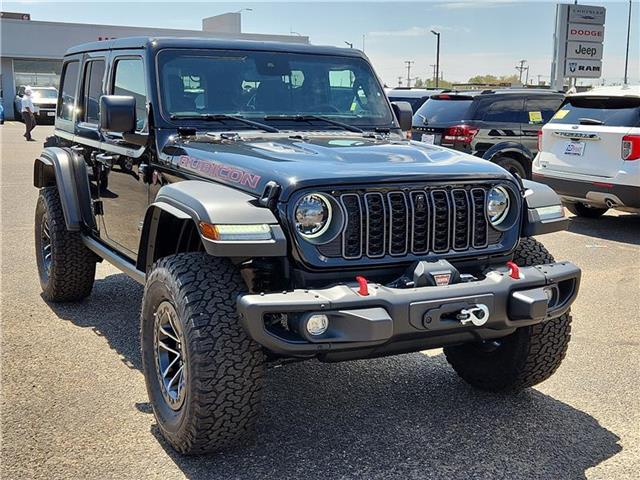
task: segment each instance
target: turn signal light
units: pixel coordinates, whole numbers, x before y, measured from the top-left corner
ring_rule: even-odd
[[[640,158],[640,135],[625,135],[622,140],[622,159],[626,161],[631,161],[636,160]]]
[[[244,225],[215,225],[203,222],[199,222],[199,227],[202,234],[206,239],[221,241],[245,241],[268,240],[272,240],[271,230],[270,226],[266,224]]]
[[[452,145],[455,143],[470,144],[477,133],[480,129],[471,127],[467,125],[457,125],[445,129],[442,138],[441,145]]]

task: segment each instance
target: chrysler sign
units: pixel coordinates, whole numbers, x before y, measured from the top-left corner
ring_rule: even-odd
[[[575,23],[588,24],[603,25],[605,22],[605,18],[606,8],[598,6],[576,5],[569,5],[569,22]]]

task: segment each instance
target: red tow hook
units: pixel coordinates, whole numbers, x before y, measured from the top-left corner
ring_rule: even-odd
[[[520,271],[519,267],[513,262],[509,260],[506,264],[509,269],[509,276],[514,279],[516,279],[516,280],[521,278]]]
[[[357,283],[358,281],[359,287],[358,294],[362,296],[368,296],[369,294],[367,280],[365,277],[361,276],[355,276]]]

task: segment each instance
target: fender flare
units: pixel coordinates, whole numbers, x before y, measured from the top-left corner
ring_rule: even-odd
[[[559,196],[547,185],[529,180],[523,179],[521,181],[524,192],[522,236],[527,237],[560,231],[567,229],[569,221],[564,215],[564,210]],[[546,207],[554,207],[559,206],[562,210],[562,216],[547,220],[541,219],[538,209]]]
[[[494,158],[504,153],[516,153],[525,157],[529,162],[533,161],[534,157],[533,153],[527,148],[521,144],[516,142],[507,141],[498,143],[492,146],[483,154],[482,158],[489,161],[494,161]]]
[[[71,231],[80,231],[84,227],[94,230],[96,225],[92,209],[91,195],[87,167],[83,157],[78,155],[71,150],[57,147],[47,147],[34,162],[34,186],[38,188],[57,186],[61,201],[66,228]]]
[[[158,192],[154,201],[147,209],[144,220],[139,251],[138,268],[146,271],[154,261],[154,253],[162,216],[169,215],[179,220],[193,222],[207,253],[219,257],[251,258],[260,257],[283,257],[287,255],[287,241],[283,230],[273,212],[267,208],[258,205],[256,198],[245,192],[220,184],[196,180],[185,180],[163,186]],[[270,226],[272,238],[268,240],[236,241],[218,241],[205,238],[198,227],[200,222],[222,225],[226,224],[237,225],[266,224]]]

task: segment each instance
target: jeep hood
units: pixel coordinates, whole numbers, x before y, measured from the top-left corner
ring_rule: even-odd
[[[213,141],[181,140],[164,147],[163,156],[169,154],[174,165],[186,174],[230,184],[256,194],[262,193],[266,184],[272,180],[282,187],[281,199],[286,199],[294,191],[306,187],[390,183],[402,183],[440,181],[469,181],[500,178],[513,180],[512,176],[503,169],[487,161],[456,151],[419,142],[387,138],[369,138],[354,134],[337,134],[308,135],[303,137],[279,134],[267,135],[263,134],[259,137]]]

